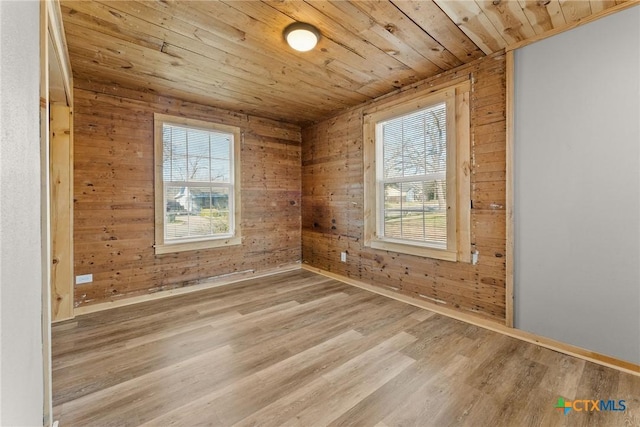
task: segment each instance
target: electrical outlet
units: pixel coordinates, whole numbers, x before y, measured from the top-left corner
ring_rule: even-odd
[[[346,263],[347,257],[347,253],[345,252],[341,252],[341,262]]]
[[[479,256],[479,252],[476,250],[472,252],[472,265],[477,265]]]
[[[91,274],[87,274],[83,275],[80,275],[76,276],[75,281],[75,285],[90,283],[93,281],[93,275]]]

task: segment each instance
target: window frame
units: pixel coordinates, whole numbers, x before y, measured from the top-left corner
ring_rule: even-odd
[[[240,158],[242,133],[238,127],[200,120],[176,116],[154,113],[154,187],[155,209],[155,240],[154,249],[156,255],[230,246],[241,244],[241,191],[240,187],[241,177],[241,165]],[[165,210],[163,168],[164,157],[163,142],[163,128],[164,124],[203,130],[228,133],[233,135],[231,154],[231,162],[232,170],[230,184],[224,184],[229,188],[230,202],[230,224],[233,230],[230,234],[217,237],[211,236],[171,242],[165,240]]]
[[[364,208],[364,245],[371,248],[455,262],[471,262],[470,223],[471,194],[470,189],[470,80],[466,76],[451,83],[413,92],[366,110],[363,117],[365,187]],[[379,139],[380,123],[397,118],[442,102],[446,103],[447,125],[446,193],[447,205],[447,248],[438,248],[425,242],[387,237],[382,236],[384,208],[384,182],[382,166],[382,143],[375,143]]]

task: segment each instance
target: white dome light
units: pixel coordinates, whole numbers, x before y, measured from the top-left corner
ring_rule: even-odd
[[[312,50],[316,45],[319,39],[320,35],[319,31],[316,28],[309,24],[303,23],[293,23],[286,28],[284,32],[284,36],[289,46],[298,51],[304,52]]]

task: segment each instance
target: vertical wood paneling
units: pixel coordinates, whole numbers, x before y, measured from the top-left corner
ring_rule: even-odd
[[[513,169],[514,165],[514,105],[515,75],[514,52],[510,51],[506,53],[506,164],[506,186],[505,190],[506,212],[506,251],[505,255],[506,261],[506,315],[505,324],[510,327],[514,327],[514,236],[514,173]]]
[[[93,273],[93,283],[77,286],[75,290],[75,306],[92,304],[186,286],[211,278],[249,271],[258,271],[298,262],[300,258],[300,131],[298,126],[227,111],[121,87],[77,81],[75,93],[75,137],[74,210],[75,275]],[[242,146],[242,245],[231,247],[162,255],[154,255],[153,116],[155,112],[211,121],[240,127],[244,135]]]
[[[50,166],[51,206],[51,249],[52,253],[51,278],[51,321],[65,320],[73,317],[73,240],[73,211],[71,207],[72,202],[73,164],[73,142],[71,133],[72,117],[70,106],[50,104]]]
[[[421,83],[418,87],[437,86],[465,75],[472,75],[471,107],[471,198],[473,202],[471,213],[471,245],[480,252],[478,264],[456,263],[387,252],[364,247],[363,218],[364,212],[362,106],[304,129],[302,140],[302,241],[303,261],[309,265],[379,286],[417,298],[503,322],[505,318],[505,255],[506,248],[505,219],[506,124],[505,119],[505,58],[503,54],[495,54]],[[392,97],[409,96],[414,89],[410,88]],[[340,252],[347,252],[347,263],[340,262]],[[376,107],[374,102],[366,108]]]

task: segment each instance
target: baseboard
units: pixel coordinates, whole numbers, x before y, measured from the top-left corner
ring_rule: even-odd
[[[531,343],[572,356],[576,357],[630,374],[640,376],[640,365],[618,359],[538,335],[518,329],[506,326],[498,322],[463,313],[425,301],[420,300],[354,279],[340,275],[318,268],[303,264],[301,268],[336,280],[346,284],[354,286],[403,302],[487,329],[496,332]]]
[[[256,271],[250,270],[225,275],[193,285],[148,294],[133,296],[131,297],[78,307],[74,309],[74,316],[82,315],[124,306],[180,295],[231,284],[246,280],[270,276],[281,273],[290,271],[299,270],[301,267],[300,263],[293,263],[274,268]]]

